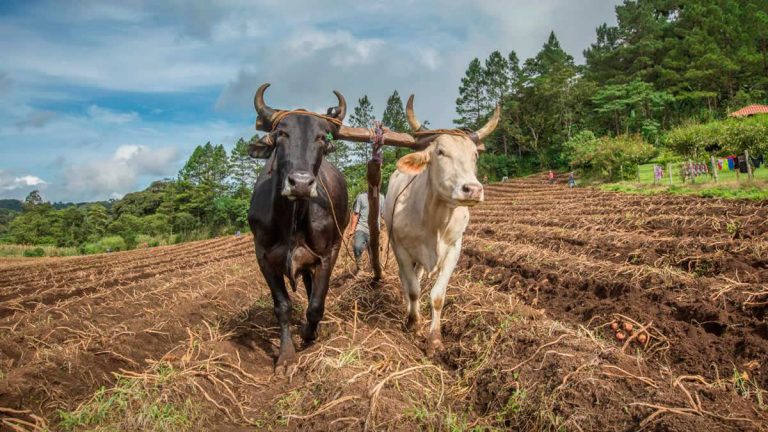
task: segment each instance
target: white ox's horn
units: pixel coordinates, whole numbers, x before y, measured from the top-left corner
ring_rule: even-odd
[[[481,140],[488,136],[495,130],[498,125],[500,118],[501,112],[501,108],[498,103],[495,108],[494,112],[488,122],[479,129],[474,132],[477,136],[479,140]]]

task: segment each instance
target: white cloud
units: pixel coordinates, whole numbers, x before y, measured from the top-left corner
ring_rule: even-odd
[[[96,196],[111,195],[121,195],[132,190],[141,176],[161,176],[168,173],[178,159],[179,153],[176,148],[169,147],[153,149],[143,145],[124,145],[117,148],[113,155],[105,160],[93,160],[68,167],[64,172],[64,187],[74,193],[85,193]]]
[[[128,112],[126,113],[114,111],[94,105],[90,105],[87,111],[89,116],[94,120],[107,123],[126,123],[139,120],[139,115],[135,112]]]
[[[34,188],[39,188],[48,184],[40,177],[29,174],[20,176],[15,176],[8,172],[0,169],[0,190],[16,192],[14,195],[22,194]]]

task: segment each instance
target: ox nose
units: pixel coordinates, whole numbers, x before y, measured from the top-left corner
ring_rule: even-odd
[[[286,181],[285,189],[283,194],[290,197],[301,198],[316,196],[316,180],[314,175],[308,172],[301,171],[297,172],[294,172],[288,175]]]
[[[461,188],[461,190],[464,200],[468,201],[472,201],[479,202],[483,200],[483,186],[478,183],[465,183]]]

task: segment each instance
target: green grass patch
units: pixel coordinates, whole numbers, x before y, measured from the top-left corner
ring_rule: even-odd
[[[112,388],[101,387],[90,399],[72,411],[59,411],[59,427],[66,431],[113,431],[130,430],[153,431],[180,431],[193,430],[196,425],[197,413],[190,399],[176,401],[164,391],[164,386],[172,384],[178,375],[172,367],[165,365],[160,365],[155,369],[156,379],[149,381],[131,378],[120,378]]]
[[[738,199],[763,200],[768,199],[768,184],[761,181],[746,182],[746,181],[738,184],[730,183],[716,183],[677,185],[670,186],[666,185],[652,185],[631,183],[627,182],[606,184],[598,187],[601,189],[607,191],[619,192],[644,195],[657,195],[661,194],[678,195],[688,195],[709,198]]]
[[[65,247],[29,245],[7,244],[0,244],[0,257],[41,257],[46,256],[55,257],[79,255],[78,249],[74,247]]]

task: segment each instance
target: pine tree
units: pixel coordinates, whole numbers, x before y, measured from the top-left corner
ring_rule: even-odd
[[[510,66],[507,59],[504,58],[499,51],[493,51],[485,62],[485,66],[483,70],[483,79],[487,101],[490,106],[494,106],[502,101],[505,95],[509,93],[511,88]]]
[[[461,84],[459,88],[459,96],[456,101],[456,111],[460,118],[454,120],[454,123],[460,127],[469,128],[473,129],[477,127],[480,120],[489,110],[490,106],[485,90],[484,74],[482,66],[479,59],[475,58],[470,63],[464,77],[461,80]]]
[[[368,128],[372,127],[375,117],[373,113],[374,109],[367,95],[363,95],[363,97],[358,100],[358,103],[350,117],[350,122],[353,127]],[[365,163],[371,156],[371,146],[367,143],[356,143],[351,145],[355,163]]]
[[[385,127],[397,132],[409,132],[410,129],[405,112],[402,101],[397,90],[395,90],[392,95],[388,98],[386,107],[382,116],[382,122]]]
[[[241,137],[236,143],[231,152],[229,158],[231,190],[236,197],[243,198],[247,197],[263,167],[263,163],[258,160],[251,158],[248,151],[250,144]],[[252,142],[259,139],[259,135],[254,135],[250,141]]]

